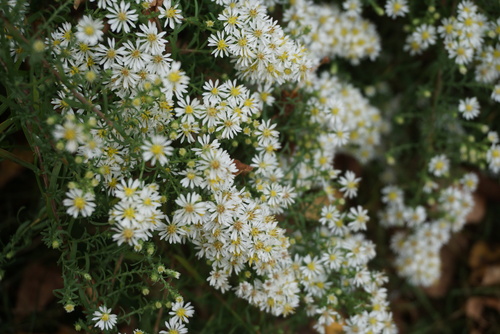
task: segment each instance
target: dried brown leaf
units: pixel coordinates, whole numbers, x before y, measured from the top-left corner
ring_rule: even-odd
[[[500,265],[496,265],[494,266],[489,266],[484,269],[481,285],[493,285],[500,284]]]
[[[86,0],[74,0],[73,8],[76,10],[79,8],[80,4],[84,2]]]
[[[470,252],[468,262],[470,267],[474,269],[483,266],[496,262],[500,262],[500,247],[491,247],[483,241],[477,241],[473,246]]]
[[[233,162],[235,163],[236,167],[238,170],[235,174],[235,175],[239,175],[240,174],[245,175],[249,173],[253,170],[253,167],[243,163],[240,161],[236,159],[234,159]]]
[[[338,334],[343,333],[343,328],[342,324],[336,323],[338,322],[334,322],[328,326],[325,327],[325,333],[328,334]]]
[[[500,299],[495,298],[491,297],[470,297],[467,301],[465,307],[465,312],[467,317],[477,322],[479,326],[483,328],[487,326],[487,322],[484,318],[483,313],[485,307],[495,309],[500,313]]]

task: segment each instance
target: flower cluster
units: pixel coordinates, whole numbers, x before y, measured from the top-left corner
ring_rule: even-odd
[[[361,16],[363,8],[361,0],[346,0],[339,6],[308,1],[208,0],[193,3],[167,0],[154,2],[91,0],[80,17],[61,24],[42,42],[46,72],[57,73],[47,125],[55,155],[64,157],[66,198],[57,198],[67,214],[61,227],[72,226],[78,218],[85,238],[98,240],[96,254],[124,252],[145,266],[131,271],[147,284],[160,282],[167,293],[158,302],[140,301],[141,310],[132,310],[132,315],[153,307],[170,309],[162,333],[186,333],[196,305],[186,302],[162,275],[178,278],[180,273],[157,265],[165,251],[175,253],[176,261],[189,252],[193,263],[171,261],[189,271],[195,264],[204,282],[226,295],[235,295],[263,311],[280,317],[302,312],[314,319],[314,328],[321,333],[335,321],[347,332],[395,333],[383,274],[369,269],[369,261],[375,257],[375,245],[364,234],[370,221],[367,208],[356,204],[361,174],[333,164],[338,153],[347,153],[363,164],[381,158],[379,150],[387,124],[380,109],[340,72],[333,63],[329,72],[323,65],[340,57],[357,66],[365,59],[377,60],[384,50],[375,25]],[[440,134],[433,130],[424,135],[440,152],[429,152],[422,165],[426,180],[417,191],[424,197],[405,201],[402,189],[392,185],[382,190],[382,199],[387,205],[380,216],[384,226],[400,228],[392,240],[398,272],[414,284],[427,286],[436,281],[440,271],[439,251],[454,232],[460,231],[473,204],[472,195],[478,181],[474,173],[455,181],[456,144],[432,143]],[[471,0],[459,2],[456,17],[444,18],[438,26],[432,10],[424,20],[414,20],[404,49],[416,57],[443,39],[443,59],[463,74],[475,67],[475,80],[493,90],[490,103],[500,101],[499,74],[498,27]],[[470,156],[496,174],[500,169],[500,151],[497,132],[471,122],[486,116],[489,108],[474,88],[452,101],[439,98],[442,77],[437,75],[432,122],[439,131],[444,119],[465,139],[469,127],[488,133],[487,144],[470,139],[459,154]],[[118,301],[102,295],[120,274],[114,275],[109,286],[99,282],[94,294],[112,308],[87,300],[87,325],[107,331],[119,326],[128,310],[111,313]],[[409,10],[408,0],[387,0],[384,11],[391,18],[405,17]],[[8,42],[16,62],[27,56],[13,33]],[[267,6],[279,5],[285,27],[269,15]],[[95,278],[85,272],[76,260],[71,268],[91,284]],[[65,297],[67,312],[79,307],[76,296]],[[446,104],[447,119],[438,115],[441,101]],[[26,15],[24,4],[15,14]],[[378,4],[370,4],[382,16]],[[150,290],[141,286],[144,297]]]
[[[478,185],[478,176],[472,172],[463,176],[456,185],[444,187],[430,180],[423,186],[423,191],[428,194],[432,200],[433,206],[424,205],[410,206],[405,204],[404,192],[398,186],[387,186],[382,191],[382,200],[388,206],[381,214],[381,223],[388,227],[406,227],[407,231],[400,231],[394,234],[391,240],[391,248],[397,256],[395,263],[396,268],[401,276],[405,277],[411,284],[423,286],[430,286],[438,280],[441,274],[441,266],[440,249],[450,238],[452,233],[460,231],[466,222],[466,218],[474,204],[472,194]],[[445,157],[437,157],[434,165],[444,162]]]
[[[500,75],[499,67],[498,46],[495,45],[499,31],[497,22],[489,21],[486,15],[480,11],[479,7],[473,2],[469,0],[464,0],[457,5],[457,15],[443,18],[437,28],[432,24],[433,20],[416,26],[408,37],[404,48],[413,55],[419,55],[430,46],[436,44],[438,36],[442,38],[444,47],[450,59],[460,66],[460,70],[464,75],[469,67],[475,67],[475,80],[481,83],[494,85],[491,98],[496,101],[500,101],[500,96],[497,92],[497,86],[496,82]],[[466,119],[474,118],[476,114],[472,112],[468,115],[464,113]]]
[[[352,64],[358,64],[362,59],[367,57],[373,60],[378,57],[381,49],[380,38],[373,24],[361,16],[361,3],[357,1],[345,1],[343,10],[332,4],[316,4],[308,0],[298,0],[284,12],[284,19],[287,24],[286,31],[308,48],[313,58],[319,61],[325,57],[333,58],[338,57],[347,58]]]
[[[211,35],[208,41],[210,46],[215,47],[213,54],[220,57],[231,56],[235,68],[238,72],[238,77],[246,80],[254,84],[263,84],[268,83],[275,84],[282,84],[289,81],[293,82],[303,80],[308,77],[310,71],[315,64],[307,55],[306,49],[288,36],[277,22],[267,15],[266,7],[259,1],[216,1],[224,3],[225,8],[218,16],[218,22],[223,26],[221,30]]]

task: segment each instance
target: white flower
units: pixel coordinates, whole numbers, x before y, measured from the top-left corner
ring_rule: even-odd
[[[407,0],[388,0],[385,5],[385,11],[388,16],[394,19],[399,16],[404,17],[409,11],[408,5],[407,4]]]
[[[230,36],[226,36],[224,32],[219,31],[215,34],[212,34],[208,39],[208,46],[214,46],[217,48],[212,51],[212,53],[216,57],[224,57],[229,55],[229,45],[233,43],[234,43],[234,39]]]
[[[175,203],[181,207],[174,212],[174,221],[182,223],[182,225],[186,225],[195,224],[200,222],[202,217],[206,212],[206,202],[198,202],[201,200],[201,196],[196,193],[189,193],[184,196],[184,194],[180,194]]]
[[[178,322],[175,318],[171,318],[168,322],[166,320],[165,325],[166,326],[168,331],[163,330],[158,333],[162,334],[184,334],[188,332],[187,328],[186,328],[184,323],[180,322]]]
[[[172,310],[168,313],[173,316],[172,321],[177,322],[184,322],[188,323],[189,319],[188,318],[192,317],[194,313],[194,309],[190,302],[186,303],[185,304],[182,300],[181,302],[177,302],[172,306]]]
[[[145,68],[147,64],[151,61],[151,56],[146,51],[144,46],[140,44],[140,40],[136,40],[136,45],[133,44],[132,41],[126,41],[124,44],[125,52],[126,50],[125,56],[123,56],[121,60],[124,66],[130,67],[132,70],[137,72]]]
[[[143,151],[142,157],[146,161],[150,161],[153,166],[158,162],[162,166],[168,163],[168,156],[171,156],[173,153],[173,149],[170,145],[173,141],[166,139],[168,138],[158,135],[152,137],[150,141],[146,142],[146,144],[140,147]]]
[[[67,208],[67,213],[77,219],[78,215],[85,217],[87,217],[91,215],[95,209],[96,205],[93,201],[95,200],[94,194],[90,193],[85,193],[80,189],[75,188],[66,193],[67,198],[62,202]]]
[[[109,313],[111,312],[111,308],[106,308],[106,306],[100,306],[98,311],[93,312],[94,318],[91,319],[98,322],[93,326],[98,327],[102,330],[107,330],[111,329],[116,325],[117,319],[117,315]]]
[[[459,111],[466,120],[469,120],[475,118],[479,115],[480,111],[480,106],[478,101],[476,97],[471,97],[473,98],[467,98],[463,100],[460,100],[459,105]]]
[[[63,125],[57,124],[54,130],[53,135],[55,139],[62,139],[66,141],[65,148],[68,152],[73,153],[77,151],[79,144],[85,143],[86,137],[83,131],[83,127],[81,123],[76,123],[70,120],[66,120]]]
[[[166,33],[165,31],[158,33],[158,29],[154,23],[149,20],[147,25],[143,24],[139,25],[142,32],[136,34],[137,36],[142,38],[138,39],[144,48],[145,52],[148,52],[152,54],[160,54],[164,51],[167,41],[163,37]]]
[[[175,25],[181,23],[183,17],[180,9],[177,9],[178,5],[179,4],[174,4],[176,5],[172,6],[172,1],[171,0],[167,0],[163,2],[163,7],[159,7],[160,14],[159,17],[161,19],[165,19],[164,27],[168,26],[172,29],[174,29]]]
[[[191,99],[189,95],[184,98],[180,98],[178,102],[178,106],[179,107],[175,108],[176,116],[180,118],[182,122],[194,123],[196,119],[199,119],[203,110],[202,106],[200,105],[200,101],[196,98]]]
[[[448,172],[449,168],[449,162],[448,158],[444,155],[438,155],[434,157],[433,157],[429,163],[429,172],[436,176],[442,176]]]
[[[131,246],[136,246],[139,244],[139,240],[148,240],[148,235],[147,231],[143,229],[140,226],[130,223],[121,222],[111,229],[116,232],[112,237],[118,244],[119,246],[123,243],[127,243]]]
[[[129,66],[124,66],[117,64],[112,64],[112,76],[111,80],[112,84],[112,88],[116,90],[135,88],[140,78],[138,74],[133,71]]]
[[[436,43],[436,28],[433,26],[424,23],[416,28],[414,35],[419,43],[422,47],[422,48],[426,49],[428,46],[433,45]]]
[[[167,98],[171,98],[171,96],[175,93],[177,97],[183,96],[181,95],[187,92],[187,86],[189,82],[189,77],[185,73],[185,72],[180,69],[181,63],[174,61],[171,65],[170,70],[166,73],[163,78],[163,83],[165,87]]]
[[[492,91],[491,97],[494,101],[499,102],[500,102],[500,85],[496,84],[498,85],[495,85]]]
[[[125,55],[125,52],[123,48],[116,49],[115,46],[116,42],[114,38],[108,38],[108,46],[101,43],[96,46],[95,53],[95,61],[102,65],[103,69],[107,69],[111,68],[114,63],[119,59]]]
[[[108,10],[110,12],[105,16],[109,19],[107,24],[110,24],[110,29],[114,32],[118,33],[122,31],[122,30],[126,33],[130,32],[130,28],[135,27],[135,23],[138,19],[138,15],[134,9],[130,9],[130,3],[125,3],[123,0],[119,4],[114,2],[114,6]]]
[[[357,194],[358,186],[360,179],[361,178],[356,178],[356,174],[351,171],[347,171],[344,176],[340,177],[339,182],[342,187],[340,191],[344,192],[344,194],[347,198],[351,198],[356,196]]]
[[[348,228],[349,227],[351,231],[356,232],[360,230],[366,230],[367,227],[366,224],[369,220],[368,211],[364,209],[362,206],[352,207],[347,217],[354,220],[348,224]]]
[[[102,21],[93,19],[91,16],[85,15],[78,23],[77,27],[77,31],[75,35],[78,40],[91,46],[95,45],[101,40],[104,33],[103,32],[104,25]]]

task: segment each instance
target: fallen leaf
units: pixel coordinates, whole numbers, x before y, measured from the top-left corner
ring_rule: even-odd
[[[240,174],[245,175],[249,173],[253,170],[253,167],[243,163],[240,161],[236,159],[233,159],[234,164],[235,162],[236,167],[238,170],[235,174],[235,175],[239,175]]]
[[[469,266],[474,269],[483,266],[497,262],[500,262],[500,246],[494,247],[490,247],[486,242],[482,241],[477,241],[473,246],[470,252],[468,262]]]
[[[483,315],[485,307],[495,309],[500,313],[500,299],[495,298],[491,297],[470,297],[467,301],[465,307],[465,312],[467,317],[477,322],[477,323],[481,328],[485,328],[488,324]]]
[[[86,0],[74,0],[73,8],[76,10],[79,8],[80,4],[84,2]]]
[[[335,322],[334,322],[328,326],[325,327],[325,334],[338,334],[343,333],[343,328],[342,324]]]
[[[497,265],[493,266],[489,266],[485,268],[482,279],[481,285],[493,285],[500,284],[500,265]]]

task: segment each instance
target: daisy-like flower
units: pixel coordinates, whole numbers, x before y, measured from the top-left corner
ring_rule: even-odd
[[[333,137],[333,141],[334,145],[340,147],[340,146],[344,146],[348,142],[350,134],[349,133],[349,129],[346,124],[345,124],[341,122],[335,122],[333,126],[334,135]]]
[[[119,4],[115,2],[113,7],[108,9],[109,13],[105,15],[109,19],[107,24],[110,24],[110,29],[114,32],[118,33],[122,31],[122,30],[126,33],[130,32],[131,28],[135,28],[135,23],[138,19],[138,15],[134,9],[130,9],[130,4],[123,1],[122,0]]]
[[[83,131],[83,127],[81,124],[73,122],[73,121],[69,119],[62,125],[59,124],[55,126],[53,133],[54,138],[58,140],[61,139],[65,141],[65,148],[68,152],[73,153],[77,151],[79,144],[85,143],[86,137]]]
[[[498,85],[495,85],[492,91],[491,96],[492,99],[497,102],[500,102],[500,85],[496,84]]]
[[[346,12],[347,17],[355,17],[360,15],[362,10],[362,5],[360,1],[358,0],[345,0],[347,1],[343,2],[343,7]]]
[[[116,186],[115,192],[115,196],[123,200],[133,202],[137,202],[140,197],[140,192],[144,185],[139,179],[133,179],[131,178],[127,180],[122,179],[120,183]]]
[[[81,189],[75,188],[66,193],[67,198],[63,201],[63,205],[67,206],[67,213],[75,218],[76,218],[80,215],[84,217],[88,217],[94,212],[96,205],[94,202],[95,198],[94,194],[90,193],[84,193]]]
[[[181,184],[184,188],[194,188],[195,186],[199,186],[203,180],[198,174],[196,170],[193,168],[187,168],[179,173],[179,175],[183,175],[184,177],[181,181],[180,180]]]
[[[141,45],[139,40],[136,40],[136,46],[130,41],[125,42],[124,46],[126,53],[122,60],[124,66],[128,66],[133,70],[137,72],[145,68],[146,64],[151,61],[151,56],[146,51],[143,45]]]
[[[441,154],[434,157],[433,157],[429,163],[429,172],[438,177],[442,176],[448,172],[449,170],[449,160],[445,155]]]
[[[157,135],[152,137],[150,141],[147,141],[145,145],[141,146],[143,153],[142,155],[145,161],[150,161],[153,166],[158,162],[162,166],[168,163],[168,156],[171,156],[173,153],[173,149],[170,145],[172,141],[163,136]]]
[[[203,110],[199,100],[197,98],[193,98],[192,101],[190,96],[186,96],[185,98],[180,98],[178,102],[178,106],[179,107],[175,108],[176,116],[180,118],[182,122],[194,123],[196,119],[200,118],[202,110]]]
[[[167,221],[167,224],[162,223],[158,225],[157,229],[159,232],[160,240],[165,240],[169,243],[173,244],[178,243],[183,243],[186,235],[186,230],[182,227],[180,223],[176,222],[171,222]]]
[[[216,57],[224,57],[229,55],[229,45],[233,43],[234,41],[235,40],[231,37],[226,35],[224,32],[218,31],[215,35],[211,35],[208,39],[208,46],[212,46],[217,48],[211,52]]]
[[[479,115],[480,111],[480,106],[478,101],[476,97],[471,97],[473,98],[467,98],[463,100],[460,100],[459,105],[459,111],[466,120],[469,120],[475,118]]]
[[[214,82],[210,79],[210,80],[205,82],[203,86],[204,91],[202,95],[203,97],[203,101],[206,103],[211,104],[215,104],[220,102],[222,98],[228,97],[226,96],[228,95],[221,92],[224,90],[225,84],[219,85],[219,81],[218,79]]]
[[[311,257],[309,254],[303,258],[304,265],[300,267],[301,274],[305,276],[305,277],[310,278],[316,277],[324,273],[324,268],[322,264],[322,263],[318,257]]]
[[[148,52],[152,54],[160,54],[164,51],[167,41],[162,37],[167,33],[164,31],[159,33],[156,25],[152,22],[148,20],[148,24],[141,24],[140,28],[142,32],[137,33],[137,36],[141,38],[139,40],[144,48],[145,52]]]
[[[498,173],[500,170],[500,146],[496,144],[492,144],[486,155],[486,159],[489,165],[489,169],[494,173]]]
[[[472,192],[475,191],[479,182],[479,178],[478,178],[477,174],[473,173],[468,173],[464,175],[460,181],[466,189]]]
[[[361,178],[356,178],[356,174],[351,171],[347,171],[344,176],[340,177],[339,182],[342,187],[340,191],[344,192],[344,193],[347,198],[351,198],[356,196],[357,194],[358,186],[360,179]]]
[[[184,303],[184,301],[173,303],[172,310],[168,313],[173,316],[172,321],[177,322],[184,322],[188,324],[189,320],[188,318],[192,317],[194,313],[194,309],[190,302],[186,303]]]
[[[116,49],[116,42],[114,38],[108,38],[108,46],[101,43],[96,46],[95,53],[95,61],[102,65],[105,70],[111,68],[114,63],[119,59],[125,55],[125,50],[122,48]]]
[[[103,32],[104,25],[102,21],[97,19],[93,19],[91,16],[85,15],[78,23],[77,27],[77,31],[75,35],[77,40],[90,46],[97,44],[102,38],[104,33]]]
[[[422,46],[425,49],[429,47],[430,45],[434,45],[436,42],[436,28],[433,26],[426,24],[422,24],[416,28],[415,33],[414,33]]]
[[[162,334],[184,334],[188,332],[186,327],[184,323],[178,321],[174,318],[170,318],[168,322],[166,320],[165,325],[167,329],[167,331],[163,330],[158,333]]]
[[[181,207],[177,210],[174,213],[173,221],[177,221],[182,222],[183,225],[195,224],[201,221],[202,216],[206,214],[206,202],[200,202],[201,198],[200,194],[194,193],[188,193],[185,197],[184,194],[180,194],[175,203]]]
[[[366,230],[366,224],[369,220],[368,211],[359,206],[350,209],[350,211],[347,217],[354,220],[348,224],[348,228],[349,227],[351,231],[356,232],[360,230]]]
[[[466,42],[458,42],[454,41],[450,43],[450,47],[448,48],[447,48],[449,56],[449,58],[453,59],[454,58],[456,63],[460,65],[466,64],[472,61],[474,53],[474,49],[468,45],[467,44]]]
[[[132,246],[137,246],[140,240],[147,240],[148,238],[147,232],[139,226],[134,224],[128,223],[129,224],[120,223],[115,227],[111,229],[116,232],[112,237],[118,244],[119,247],[122,243],[126,243]]]
[[[181,70],[181,62],[174,61],[171,65],[170,70],[164,75],[163,79],[163,83],[165,87],[167,98],[171,98],[174,93],[175,93],[177,97],[181,97],[183,93],[187,93],[187,86],[189,82],[189,77],[185,73],[185,72]]]
[[[98,311],[93,312],[94,318],[92,318],[93,321],[97,321],[94,327],[98,327],[102,330],[107,330],[111,329],[116,326],[117,319],[117,315],[109,313],[111,312],[111,308],[107,308],[106,306],[100,306]]]
[[[111,80],[112,84],[112,88],[115,90],[123,90],[123,89],[127,90],[136,86],[140,78],[139,75],[128,66],[123,66],[116,63],[112,65],[112,76]]]
[[[161,19],[165,19],[164,27],[169,27],[174,30],[176,24],[182,23],[181,22],[183,18],[183,17],[180,9],[177,9],[178,5],[179,4],[176,4],[172,6],[172,2],[171,0],[167,0],[163,2],[163,7],[159,7],[160,14],[159,17]]]
[[[399,16],[404,17],[409,11],[407,0],[388,0],[385,5],[385,11],[387,15],[393,19],[394,19]]]

